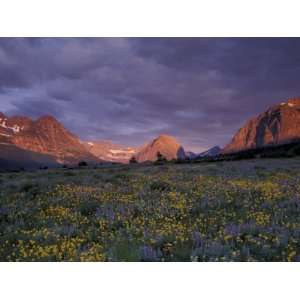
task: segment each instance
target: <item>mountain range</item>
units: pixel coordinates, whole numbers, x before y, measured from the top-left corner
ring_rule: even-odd
[[[127,147],[103,140],[93,141],[83,141],[68,130],[52,116],[44,116],[34,120],[24,116],[8,117],[0,112],[0,168],[19,167],[57,166],[63,164],[77,164],[81,161],[97,164],[106,162],[115,163],[128,163],[133,156],[139,162],[156,161],[158,151],[168,160],[189,158],[193,159],[237,152],[244,150],[289,143],[300,139],[300,98],[294,98],[272,106],[264,112],[246,122],[244,126],[238,130],[228,145],[223,149],[217,146],[198,154],[185,150],[175,137],[163,134],[140,147]]]
[[[166,135],[161,135],[148,144],[140,147],[127,147],[103,140],[93,141],[83,141],[68,130],[52,116],[44,116],[35,120],[22,116],[8,117],[0,112],[0,168],[6,168],[13,166],[14,168],[21,167],[54,166],[65,164],[77,164],[81,161],[95,164],[108,162],[113,163],[128,163],[131,158],[135,156],[138,162],[151,161],[155,160],[158,151],[169,160],[178,158],[182,159],[185,158],[185,153],[183,148],[174,137]]]

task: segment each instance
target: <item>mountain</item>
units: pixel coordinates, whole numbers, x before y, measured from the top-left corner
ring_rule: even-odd
[[[243,150],[251,149],[268,146],[289,143],[300,139],[300,98],[293,98],[279,104],[271,107],[266,111],[259,115],[251,119],[235,134],[230,143],[226,146],[222,152],[225,153],[237,152]]]
[[[157,152],[160,152],[167,160],[178,159],[176,158],[184,159],[185,157],[185,152],[183,148],[174,137],[167,135],[161,135],[158,137],[148,144],[147,144],[140,149],[135,156],[135,157],[138,162],[151,161],[155,161],[157,158]]]
[[[119,145],[113,143],[109,141],[90,141],[84,143],[87,150],[95,156],[100,159],[105,161],[112,162],[124,163],[128,163],[131,157],[136,153],[137,149],[132,147],[126,147]]]
[[[95,156],[88,152],[85,147],[78,138],[66,129],[52,116],[44,116],[36,120],[21,116],[17,116],[9,118],[2,113],[0,115],[0,146],[9,145],[13,145],[18,148],[35,153],[42,154],[52,157],[57,163],[62,163],[73,164],[83,160],[90,162],[100,161]]]
[[[191,159],[195,159],[198,155],[195,153],[191,151],[186,151],[185,154],[186,158]]]
[[[222,149],[218,146],[215,146],[199,154],[197,157],[208,157],[215,156],[219,154],[220,154]]]

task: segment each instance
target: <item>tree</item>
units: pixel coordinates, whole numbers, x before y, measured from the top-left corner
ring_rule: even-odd
[[[137,163],[137,161],[135,157],[136,156],[132,156],[129,162],[131,164]]]
[[[47,170],[48,168],[48,166],[40,166],[40,170]]]
[[[167,160],[158,150],[157,155],[156,165],[157,164],[162,164],[166,162]]]
[[[88,166],[87,162],[83,161],[79,162],[78,165],[79,167],[83,167]]]

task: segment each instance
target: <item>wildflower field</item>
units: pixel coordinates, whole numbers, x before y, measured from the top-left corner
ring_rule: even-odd
[[[0,173],[0,261],[300,261],[300,159],[294,158],[210,163],[188,164],[168,164],[157,166],[129,165],[93,168],[41,170],[33,172],[7,173]]]

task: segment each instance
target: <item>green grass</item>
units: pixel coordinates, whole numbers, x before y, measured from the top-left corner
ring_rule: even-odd
[[[68,170],[62,169],[0,174],[0,261],[300,261],[300,161],[296,158],[239,161],[231,162],[149,166],[133,165]]]

